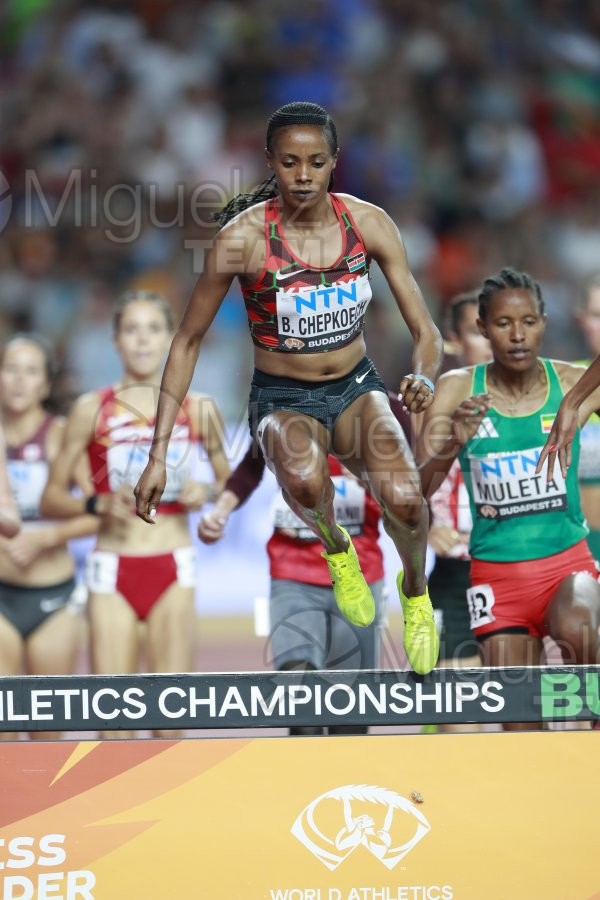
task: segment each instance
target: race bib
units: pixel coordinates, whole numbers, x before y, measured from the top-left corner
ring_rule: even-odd
[[[483,457],[469,456],[472,493],[477,517],[491,519],[505,519],[547,512],[562,511],[568,508],[566,485],[559,468],[555,466],[554,479],[547,483],[546,471],[536,476],[535,469],[541,451],[540,447],[522,451],[493,453]]]
[[[151,442],[139,441],[134,443],[124,443],[116,444],[108,448],[107,454],[108,482],[112,492],[117,491],[123,484],[136,485],[148,462]],[[166,457],[166,471],[167,477],[165,489],[161,499],[162,503],[174,502],[178,497],[184,484],[190,478],[190,445],[188,441],[182,440],[172,440],[169,444]]]
[[[471,630],[481,626],[493,623],[496,619],[493,613],[493,609],[495,602],[495,596],[491,585],[487,584],[481,584],[470,588],[466,591],[470,618],[470,624]]]
[[[336,521],[346,529],[351,536],[356,536],[362,534],[365,520],[365,489],[355,479],[340,475],[332,478],[335,489],[335,496],[334,505]],[[313,541],[317,540],[316,536],[288,506],[279,492],[273,501],[273,519],[275,529],[291,532],[300,540]]]
[[[30,462],[23,460],[7,460],[8,475],[12,494],[22,519],[32,519],[39,518],[41,497],[48,478],[48,461],[41,460]]]
[[[316,349],[323,346],[346,343],[362,326],[362,320],[372,296],[368,273],[349,281],[339,281],[328,287],[306,286],[287,290],[283,286],[276,291],[276,302],[279,342],[281,349]]]

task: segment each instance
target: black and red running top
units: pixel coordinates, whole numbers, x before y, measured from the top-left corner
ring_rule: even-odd
[[[372,296],[369,278],[369,258],[360,233],[348,209],[338,195],[329,194],[342,232],[342,251],[337,261],[328,268],[310,267],[293,254],[283,235],[276,199],[267,200],[265,209],[266,264],[260,275],[253,282],[242,277],[241,284],[253,343],[265,350],[284,352],[312,353],[338,349],[351,343],[363,330],[365,313]]]

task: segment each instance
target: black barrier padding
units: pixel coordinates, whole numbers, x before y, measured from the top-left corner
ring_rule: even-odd
[[[64,676],[0,677],[0,731],[67,731],[244,728],[350,725],[390,726],[453,723],[486,723],[594,720],[600,716],[600,666],[560,666],[454,669],[442,668],[422,677],[409,671],[312,671]]]

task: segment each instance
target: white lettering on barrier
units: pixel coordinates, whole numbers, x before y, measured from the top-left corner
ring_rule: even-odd
[[[296,706],[310,703],[312,693],[309,687],[304,685],[291,685],[289,689],[289,713],[293,716],[296,712]]]
[[[42,699],[52,695],[52,691],[48,690],[33,690],[31,696],[31,717],[33,721],[51,721],[53,717],[51,710],[52,704],[50,699]],[[41,712],[42,709],[50,710],[49,712]]]
[[[255,685],[251,685],[251,711],[253,716],[259,716],[259,711],[264,715],[272,715],[277,705],[277,714],[281,716],[285,715],[285,691],[282,684],[276,687],[268,703],[265,700],[259,687]]]
[[[29,699],[29,708],[25,712],[16,708],[16,694],[13,690],[0,691],[0,721],[12,722],[27,721],[53,721],[58,718],[68,722],[74,718],[90,720],[90,713],[101,719],[113,719],[121,714],[129,719],[140,719],[147,715],[147,706],[144,700],[144,690],[136,687],[128,687],[122,693],[110,687],[105,687],[91,693],[88,689],[33,689],[26,695]],[[106,701],[109,696],[115,700],[115,704]],[[47,708],[51,711],[47,713],[40,710]],[[19,704],[23,699],[19,694]],[[78,699],[79,709],[75,704]]]
[[[167,706],[167,700],[169,700],[169,704],[171,704],[171,695],[175,695],[183,699],[186,695],[186,692],[182,689],[178,687],[172,687],[165,690],[159,695],[158,702],[159,712],[168,718],[178,718],[186,714],[186,709],[182,704],[175,709],[171,709],[171,705]]]
[[[94,691],[87,689],[34,689],[29,692],[8,690],[0,692],[0,721],[7,723],[33,721],[56,722],[60,728],[71,721],[113,721],[121,716],[129,720],[141,720],[154,710],[167,720],[179,720],[185,717],[205,721],[225,719],[233,714],[244,720],[254,718],[293,717],[304,711],[318,717],[324,713],[341,718],[352,713],[362,716],[402,716],[417,714],[462,712],[470,703],[489,713],[497,712],[505,707],[504,687],[500,681],[433,681],[413,683],[406,681],[387,683],[360,682],[351,684],[345,682],[297,684],[293,683],[236,685],[208,684],[200,687],[173,685],[165,688],[149,703],[142,688],[131,686],[124,688],[105,686]]]

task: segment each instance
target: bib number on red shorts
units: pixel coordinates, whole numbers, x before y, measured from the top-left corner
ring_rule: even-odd
[[[489,624],[495,621],[495,617],[492,611],[495,602],[495,598],[492,586],[488,584],[483,584],[472,587],[467,590],[467,596],[470,618],[470,627],[473,629]]]

